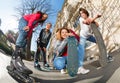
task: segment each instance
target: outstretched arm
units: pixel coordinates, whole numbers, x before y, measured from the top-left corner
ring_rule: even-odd
[[[93,22],[96,23],[96,24],[98,27],[98,23],[94,21],[98,18],[102,16],[98,14],[99,15],[97,15],[93,18],[87,18],[87,19],[83,21],[83,23],[88,25]]]

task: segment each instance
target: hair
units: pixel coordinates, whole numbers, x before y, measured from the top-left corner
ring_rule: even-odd
[[[63,29],[67,30],[68,34],[70,32],[68,28],[62,27],[64,28],[60,28],[58,35],[58,37],[61,37],[59,38],[57,39],[62,40],[64,39],[62,38],[61,35],[62,30],[65,30]]]
[[[51,26],[52,28],[52,24],[49,22],[45,25],[50,24]]]
[[[80,8],[79,11],[80,14],[80,10],[81,11],[87,15],[89,18],[89,13],[86,9],[82,8]]]
[[[36,13],[41,14],[42,12],[41,11],[37,11]]]
[[[60,40],[60,28],[58,28],[55,33],[55,38],[58,40]]]
[[[40,12],[41,11],[37,11],[38,14],[42,14],[41,15],[40,19],[37,20],[37,22],[41,24],[42,27],[43,25],[43,23],[47,20],[45,19],[46,20],[41,20],[42,17],[44,17],[42,16],[46,14],[47,16],[48,14]]]

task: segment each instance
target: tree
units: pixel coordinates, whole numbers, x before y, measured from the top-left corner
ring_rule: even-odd
[[[50,10],[51,5],[49,3],[50,0],[22,0],[20,6],[17,8],[16,9],[18,13],[18,14],[20,17],[26,14],[30,14],[36,12],[36,11],[40,11],[44,13],[45,13]],[[27,53],[27,59],[30,60],[31,56],[30,48],[31,46],[31,37],[30,37],[27,42],[27,51],[26,49]],[[16,17],[17,17],[17,16],[16,15]]]
[[[17,35],[13,32],[15,31],[8,30],[8,33],[7,31],[6,36],[8,40],[9,41],[14,44],[15,44],[16,38],[15,40],[15,35]]]
[[[1,22],[2,22],[0,18],[0,25],[1,27]]]

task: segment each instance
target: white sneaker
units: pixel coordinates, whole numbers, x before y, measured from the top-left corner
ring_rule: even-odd
[[[67,73],[65,69],[62,69],[61,72],[61,74],[66,74]]]
[[[78,70],[77,74],[86,74],[90,72],[90,70],[88,69],[82,68],[84,67],[79,67]]]

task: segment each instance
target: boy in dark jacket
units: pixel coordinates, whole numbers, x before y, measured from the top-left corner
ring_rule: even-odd
[[[43,62],[44,60],[43,66],[47,67],[50,65],[47,64],[46,57],[46,48],[49,42],[51,36],[51,32],[50,29],[52,25],[51,23],[47,23],[46,28],[42,29],[39,35],[39,38],[37,40],[37,52],[35,53],[34,60],[34,67],[40,69],[39,60],[39,53],[42,52],[43,56],[42,54],[43,58]]]

